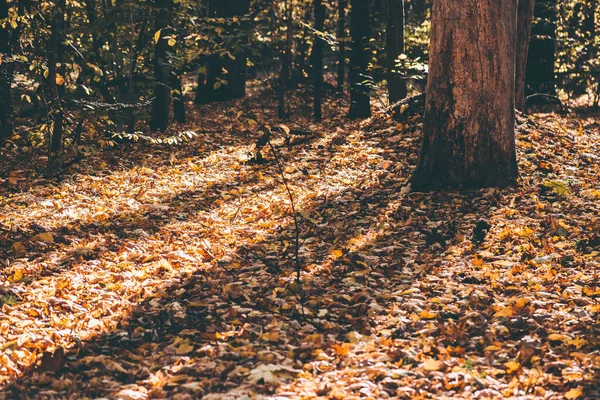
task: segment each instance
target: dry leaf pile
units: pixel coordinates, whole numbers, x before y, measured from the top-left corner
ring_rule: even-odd
[[[0,233],[0,398],[92,398],[145,399],[336,398],[600,398],[600,265],[600,180],[600,134],[591,121],[566,119],[551,115],[520,120],[518,147],[521,178],[516,188],[414,194],[408,181],[416,162],[421,126],[418,116],[398,124],[380,114],[361,124],[349,124],[332,114],[327,124],[310,126],[316,137],[299,145],[277,147],[297,206],[301,230],[302,286],[294,282],[294,227],[286,191],[270,151],[264,150],[267,165],[248,165],[255,138],[245,133],[238,116],[222,122],[221,115],[236,102],[208,107],[198,125],[218,129],[219,133],[205,133],[177,148],[128,144],[76,167],[65,180],[54,184],[23,177],[2,193]],[[273,118],[265,110],[255,118]],[[275,146],[285,142],[275,134]]]

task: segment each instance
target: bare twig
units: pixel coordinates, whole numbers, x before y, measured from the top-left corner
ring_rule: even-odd
[[[296,275],[296,279],[299,283],[301,280],[301,266],[299,256],[299,249],[300,245],[299,243],[300,233],[298,220],[297,215],[295,208],[295,204],[293,195],[285,177],[283,168],[279,157],[277,152],[275,148],[271,142],[269,136],[266,136],[266,140],[273,153],[275,159],[284,185],[287,191],[291,206],[291,208],[294,220],[295,230],[295,257]]]

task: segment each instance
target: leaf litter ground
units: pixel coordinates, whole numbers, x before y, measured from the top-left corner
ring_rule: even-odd
[[[276,120],[270,108],[256,109],[265,96],[256,93],[244,100],[202,107],[199,118],[180,129],[206,130],[191,142],[176,147],[125,144],[73,167],[65,179],[55,184],[31,177],[26,171],[16,171],[2,189],[0,296],[0,398],[236,399],[245,398],[523,398],[600,398],[600,296],[599,133],[597,120],[566,118],[551,114],[519,118],[518,153],[521,176],[517,188],[413,193],[408,182],[416,162],[422,122],[417,116],[398,124],[382,113],[362,123],[344,121],[340,100],[332,99],[325,124],[297,126],[315,133],[310,139],[288,148],[276,134],[274,140],[297,205],[301,229],[302,288],[294,284],[294,226],[288,199],[271,152],[266,151],[267,165],[248,165],[256,137],[246,115],[265,123]],[[303,102],[302,92],[291,101]]]

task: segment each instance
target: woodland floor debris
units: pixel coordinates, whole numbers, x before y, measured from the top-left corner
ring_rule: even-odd
[[[245,100],[202,107],[198,118],[178,130],[217,130],[221,133],[203,133],[182,146],[125,144],[73,166],[69,176],[57,183],[35,180],[29,170],[14,171],[2,187],[0,237],[0,398],[114,398],[233,399],[258,397],[351,399],[356,398],[600,398],[600,159],[600,131],[590,128],[598,119],[574,119],[550,114],[521,118],[518,137],[519,185],[513,188],[429,193],[412,193],[409,182],[421,137],[421,121],[417,115],[399,124],[382,113],[361,124],[345,122],[337,99],[332,99],[322,125],[288,126],[317,133],[311,141],[278,149],[299,210],[301,230],[302,288],[294,286],[293,224],[288,199],[269,149],[264,150],[266,165],[248,165],[256,138],[246,117],[223,118],[227,109],[242,109],[264,124],[275,120],[274,110],[251,108],[260,101],[257,93]]]

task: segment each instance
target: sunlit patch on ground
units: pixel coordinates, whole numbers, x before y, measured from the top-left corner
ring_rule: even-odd
[[[463,192],[413,193],[408,181],[415,164],[420,138],[420,120],[414,117],[400,126],[383,117],[335,130],[327,124],[309,127],[318,134],[304,144],[287,148],[277,136],[274,141],[296,203],[300,226],[301,287],[294,283],[294,226],[286,191],[270,150],[265,152],[268,163],[257,167],[246,163],[253,149],[252,136],[243,139],[234,122],[217,135],[202,132],[191,142],[175,149],[128,145],[79,167],[62,182],[40,184],[2,195],[0,295],[0,397],[200,398],[233,399],[260,395],[284,398],[447,398],[550,397],[597,397],[600,376],[598,256],[600,249],[598,132],[572,125],[574,121],[547,114],[522,124],[518,139],[521,178],[518,187]],[[195,123],[213,129],[220,105]],[[107,165],[131,152],[137,163]]]

